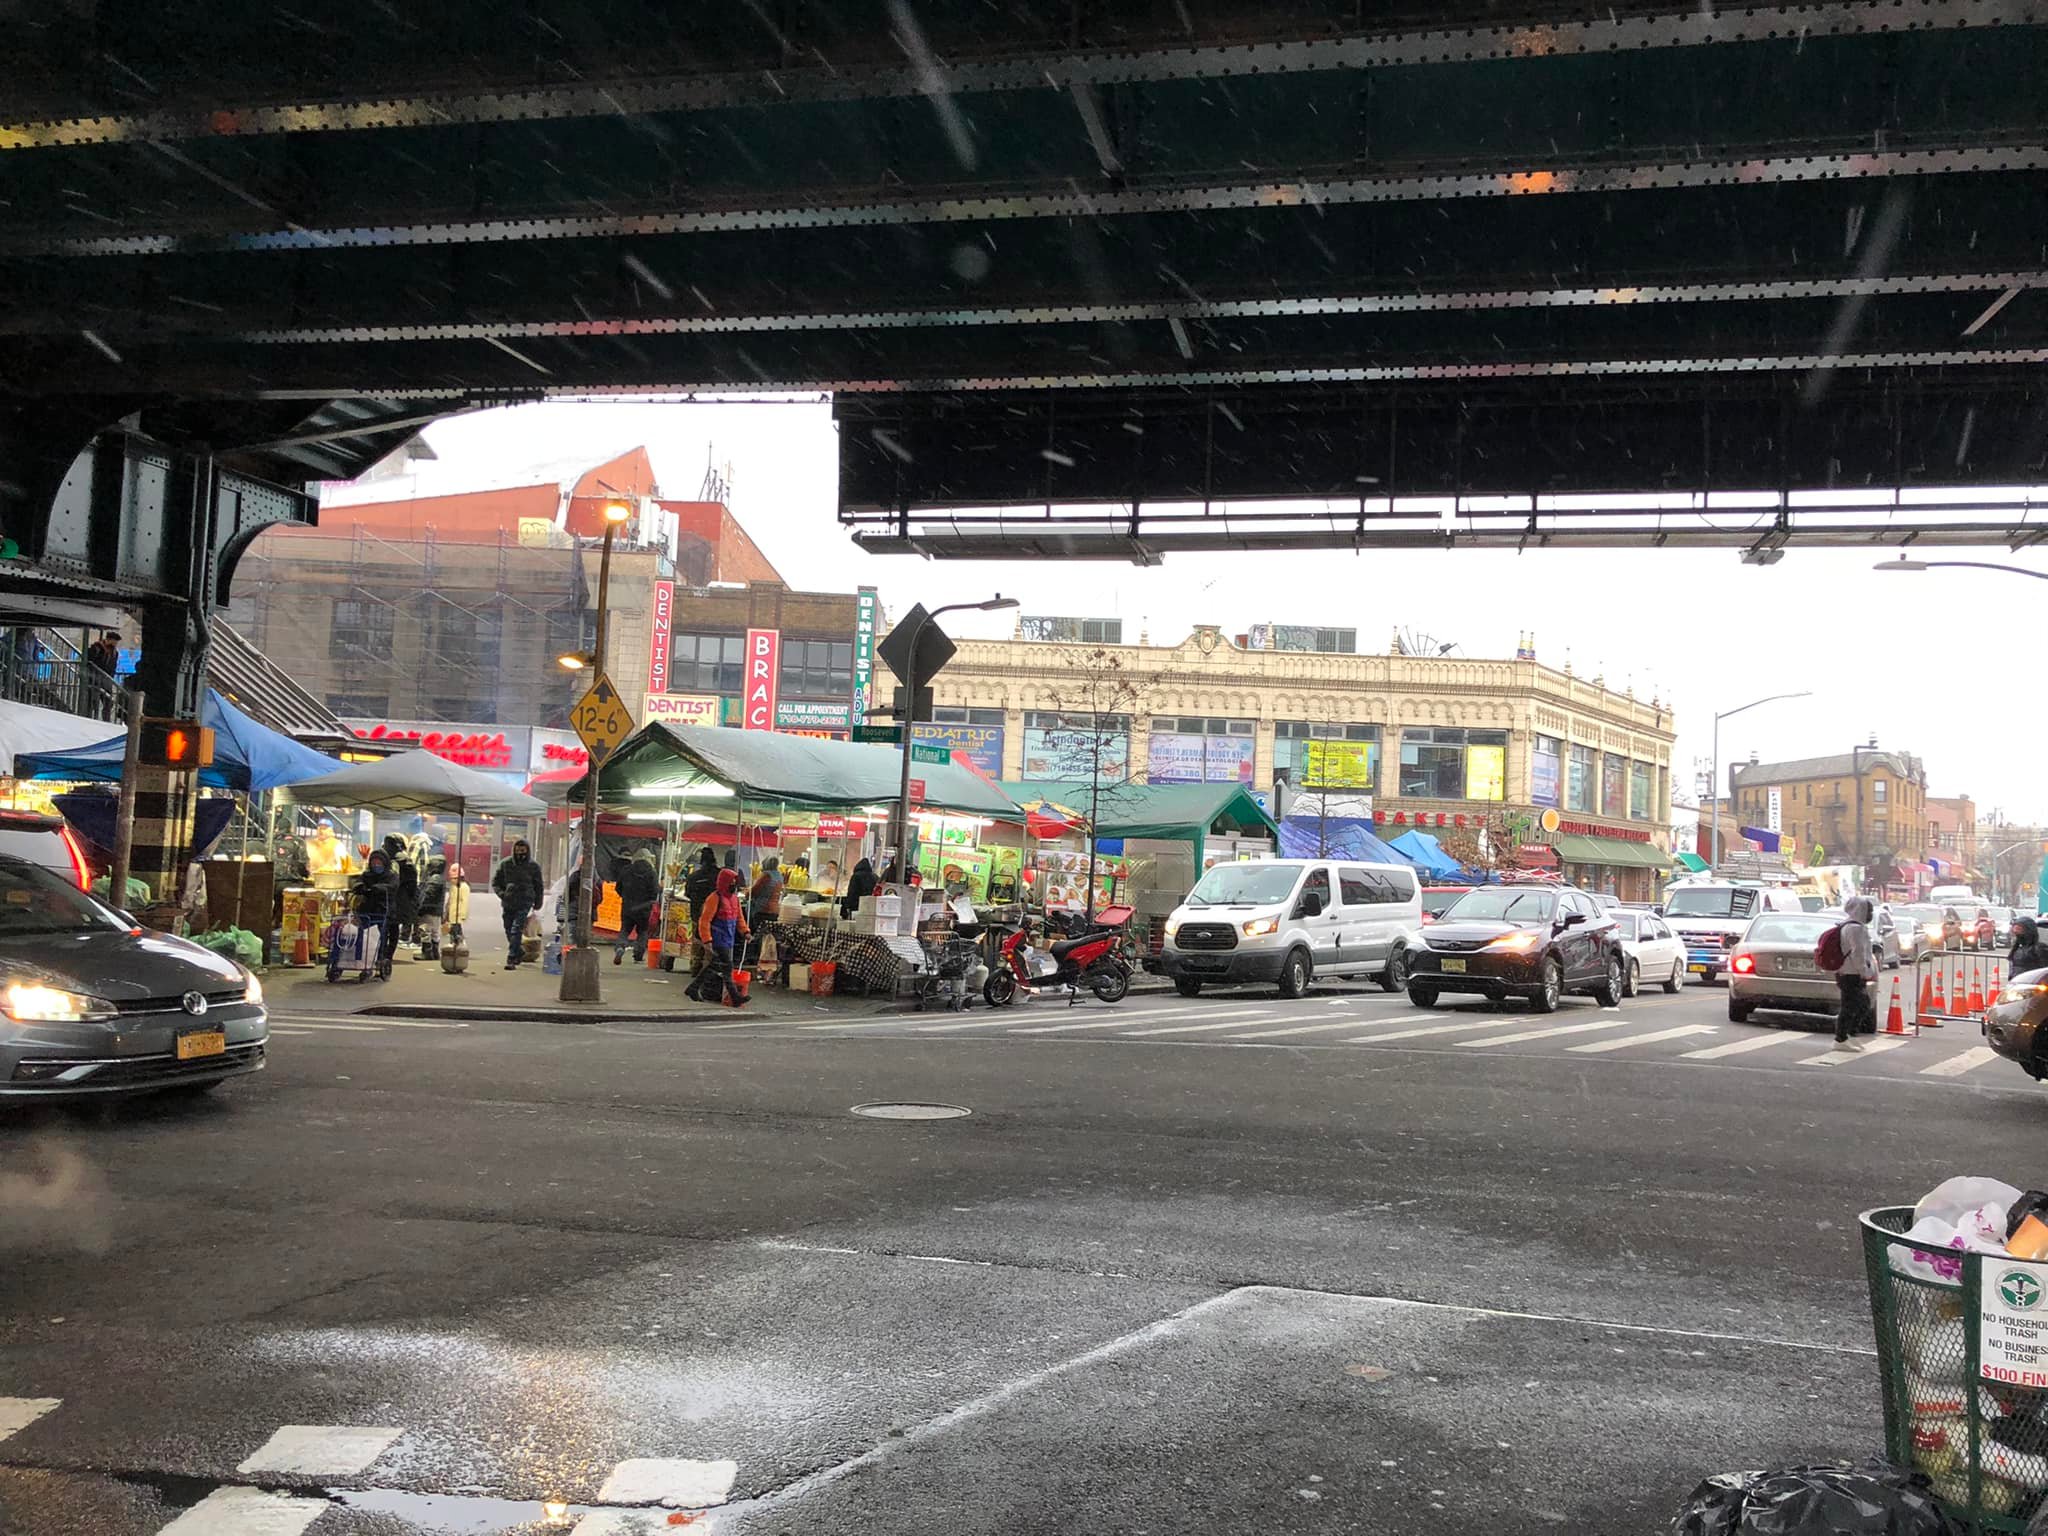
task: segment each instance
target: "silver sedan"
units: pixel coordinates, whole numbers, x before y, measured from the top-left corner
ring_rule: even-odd
[[[1757,1009],[1793,1011],[1834,1016],[1840,1007],[1835,977],[1817,964],[1814,953],[1823,933],[1843,919],[1840,913],[1767,913],[1754,919],[1730,955],[1728,1016],[1731,1022],[1744,1023]]]
[[[261,983],[240,964],[182,939],[145,930],[41,867],[18,857],[0,855],[0,1099],[54,1098],[166,1089],[202,1092],[226,1079],[263,1068],[268,1034]]]

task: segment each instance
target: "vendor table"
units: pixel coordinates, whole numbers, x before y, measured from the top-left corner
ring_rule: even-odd
[[[902,977],[922,969],[925,956],[915,940],[854,934],[847,929],[829,927],[825,921],[813,918],[785,924],[778,922],[764,925],[764,933],[774,937],[779,965],[831,962],[835,965],[843,988],[868,994],[886,990],[893,993]]]

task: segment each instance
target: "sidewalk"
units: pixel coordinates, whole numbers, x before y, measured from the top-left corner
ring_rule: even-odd
[[[473,952],[468,970],[460,975],[445,974],[437,961],[398,960],[388,982],[326,981],[324,965],[306,968],[274,967],[263,973],[267,1004],[274,1013],[369,1013],[389,1017],[560,1020],[633,1019],[667,1022],[719,1017],[870,1016],[907,1008],[884,997],[837,996],[821,998],[757,983],[751,990],[752,1001],[741,1011],[696,1003],[684,995],[690,979],[688,971],[666,972],[632,964],[611,965],[609,947],[604,945],[600,1004],[561,1003],[558,996],[561,977],[544,973],[538,961],[507,973],[501,952],[482,957]]]

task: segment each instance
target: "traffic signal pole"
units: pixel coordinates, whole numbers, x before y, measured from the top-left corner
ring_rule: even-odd
[[[141,689],[130,688],[124,691],[126,726],[123,766],[119,792],[113,861],[109,874],[108,904],[121,912],[128,908],[126,888],[131,861],[144,700]]]

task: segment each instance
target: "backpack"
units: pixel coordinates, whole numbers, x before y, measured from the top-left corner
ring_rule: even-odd
[[[1827,929],[1820,937],[1814,955],[1815,962],[1823,971],[1836,972],[1841,970],[1846,960],[1842,936],[1843,924],[1836,924]]]

